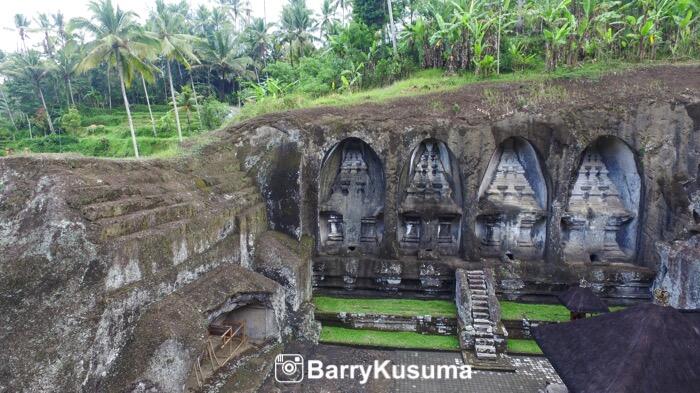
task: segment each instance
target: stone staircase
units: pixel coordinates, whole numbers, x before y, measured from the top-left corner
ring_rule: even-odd
[[[483,270],[469,270],[467,274],[470,296],[472,303],[472,325],[475,333],[475,343],[474,348],[477,359],[482,360],[495,360],[497,357],[496,352],[494,330],[496,323],[492,320],[489,305],[485,275]]]
[[[113,290],[155,276],[179,274],[183,277],[193,275],[192,267],[208,264],[209,268],[227,260],[245,264],[256,235],[266,229],[266,207],[258,190],[251,179],[237,168],[230,168],[207,178],[162,173],[134,167],[129,178],[113,176],[109,174],[85,177],[68,200],[69,205],[81,213],[97,243],[104,244],[112,258],[108,262],[108,289]]]
[[[455,274],[456,288],[455,299],[458,312],[459,336],[460,345],[465,363],[476,369],[506,371],[515,371],[509,360],[504,354],[506,350],[506,339],[507,334],[500,320],[500,307],[495,292],[493,272],[485,269],[472,268],[474,270],[457,269]]]

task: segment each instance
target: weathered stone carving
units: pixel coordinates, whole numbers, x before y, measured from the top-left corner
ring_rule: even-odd
[[[628,262],[633,259],[636,234],[627,227],[636,220],[639,197],[639,178],[633,165],[634,159],[631,152],[622,142],[611,139],[605,139],[586,150],[570,195],[568,206],[563,217],[564,241],[564,253],[567,260],[577,262]],[[634,168],[633,173],[626,172],[625,167]],[[611,166],[617,173],[610,172]]]
[[[511,138],[502,143],[495,153],[480,190],[479,213],[477,220],[477,232],[481,245],[481,255],[489,256],[507,255],[512,258],[525,259],[534,259],[542,256],[544,244],[547,192],[545,181],[535,152],[528,142],[521,139]]]
[[[330,254],[365,253],[373,253],[377,251],[383,231],[383,196],[384,180],[379,159],[369,146],[357,139],[349,139],[342,142],[333,150],[324,164],[321,180],[329,182],[331,186],[320,184],[322,197],[319,210],[320,251]],[[329,177],[329,171],[335,175]]]
[[[410,254],[416,253],[420,259],[435,259],[441,254],[454,255],[459,251],[460,229],[460,220],[463,213],[461,199],[461,185],[456,165],[446,145],[442,142],[432,139],[423,142],[413,151],[403,183],[404,191],[399,208],[399,229],[397,230],[399,241],[403,251]]]

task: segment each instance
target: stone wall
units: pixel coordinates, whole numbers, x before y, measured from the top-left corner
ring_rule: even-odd
[[[0,307],[3,317],[0,341],[5,349],[0,357],[0,384],[15,391],[104,391],[129,342],[133,341],[137,322],[156,304],[200,279],[208,272],[223,266],[240,264],[251,258],[253,239],[268,227],[266,209],[258,190],[228,155],[208,157],[211,172],[201,171],[196,161],[125,160],[121,161],[58,156],[9,157],[0,160],[0,289],[4,295]],[[181,352],[183,342],[164,339],[161,353]],[[180,327],[202,324],[206,319],[200,314],[197,320],[184,320]],[[150,359],[152,354],[144,347],[139,358]],[[186,370],[190,357],[178,359]]]

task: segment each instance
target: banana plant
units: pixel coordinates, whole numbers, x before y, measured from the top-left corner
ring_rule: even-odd
[[[364,63],[359,63],[356,65],[351,61],[350,68],[342,71],[340,77],[342,84],[339,91],[348,92],[352,92],[356,87],[360,87],[362,82],[362,71],[364,68]]]

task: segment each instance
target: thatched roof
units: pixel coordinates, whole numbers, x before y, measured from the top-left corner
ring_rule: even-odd
[[[688,319],[689,317],[690,322],[694,327],[695,328],[697,333],[700,334],[700,309],[693,309],[689,310],[680,310]]]
[[[571,393],[697,393],[700,382],[700,335],[689,317],[672,308],[648,304],[631,307],[623,311],[611,313],[592,318],[576,320],[567,323],[543,325],[532,329],[535,339],[566,385]]]
[[[601,300],[590,288],[574,286],[557,295],[563,305],[572,312],[583,313],[593,313],[608,312],[609,310],[606,303]]]

